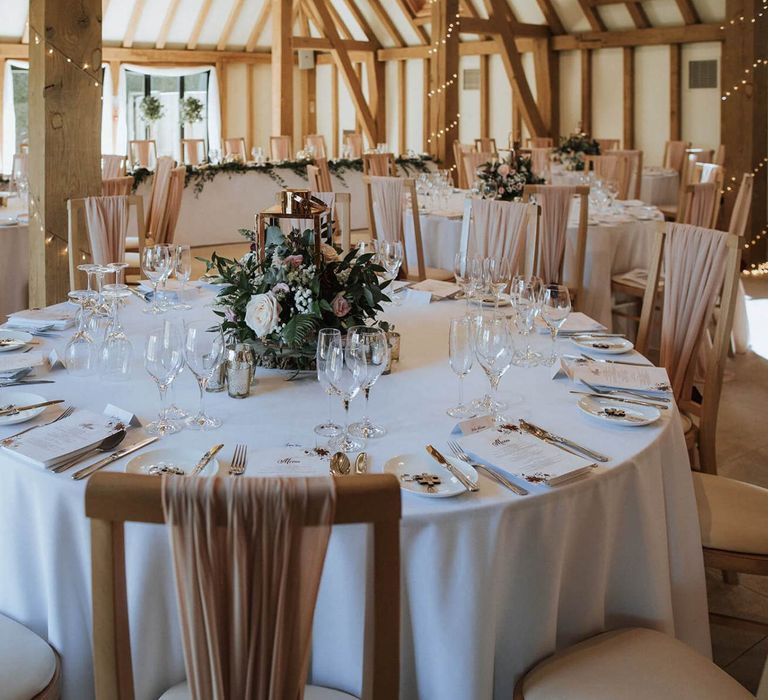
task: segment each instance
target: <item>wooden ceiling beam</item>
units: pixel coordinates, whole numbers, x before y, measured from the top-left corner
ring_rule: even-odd
[[[334,21],[336,26],[340,31],[340,35],[343,40],[353,40],[354,37],[351,31],[338,12],[334,4],[332,2],[328,4],[328,8]]]
[[[685,23],[689,25],[701,23],[700,17],[692,1],[693,0],[676,0],[677,6]]]
[[[552,37],[553,48],[558,51],[585,48],[594,49],[633,46],[709,42],[723,42],[724,34],[717,24],[699,24],[693,25],[666,27],[657,27],[619,31],[603,32],[588,32]]]
[[[565,34],[565,28],[551,0],[537,0],[540,9],[546,20],[551,32],[556,35]]]
[[[403,37],[387,11],[382,6],[380,0],[369,0],[369,4],[378,19],[382,24],[397,47],[402,47],[406,45]]]
[[[135,0],[123,41],[123,47],[128,48],[132,47],[136,30],[142,14],[145,3],[145,0]]]
[[[479,34],[496,35],[502,30],[502,24],[494,20],[480,18],[462,17],[460,20],[460,33]],[[550,29],[545,25],[519,23],[513,25],[512,30],[515,37],[546,38],[550,36]]]
[[[355,0],[343,0],[346,6],[363,32],[366,36],[368,40],[376,44],[379,49],[381,45],[375,33],[370,24]]]
[[[330,51],[334,49],[334,45],[328,38],[320,37],[297,36],[293,38],[293,49],[308,49],[318,51]],[[371,52],[375,51],[376,47],[372,42],[351,40],[340,40],[340,44],[350,53]]]
[[[264,30],[265,26],[270,14],[271,4],[270,0],[264,0],[262,7],[250,34],[245,47],[246,51],[251,52],[254,50],[260,37]]]
[[[647,28],[651,26],[650,21],[642,5],[638,2],[629,1],[624,3],[634,23],[637,28]]]
[[[212,0],[203,0],[187,44],[187,50],[194,50],[197,46],[200,34],[211,8]]]
[[[157,49],[163,49],[166,44],[169,31],[179,6],[180,0],[171,0],[171,1],[167,9],[157,37],[155,45]]]
[[[228,15],[217,45],[217,50],[221,51],[225,50],[229,42],[232,30],[242,10],[244,4],[244,0],[235,0],[233,5]]]
[[[405,16],[406,19],[422,44],[429,44],[429,36],[422,26],[419,25],[415,20],[415,16],[407,0],[396,0],[397,5]]]
[[[592,6],[589,0],[579,0],[579,4],[585,16],[589,23],[592,30],[602,32],[606,31],[606,26],[597,12]]]

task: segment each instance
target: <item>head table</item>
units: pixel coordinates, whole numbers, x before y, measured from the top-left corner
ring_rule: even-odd
[[[510,699],[515,681],[533,663],[557,649],[609,628],[637,624],[668,632],[708,656],[710,647],[700,534],[684,439],[674,408],[655,425],[633,429],[605,427],[579,412],[567,381],[551,379],[551,367],[511,368],[502,381],[502,391],[523,395],[524,402],[510,407],[509,416],[526,418],[613,457],[585,478],[553,488],[529,484],[530,496],[519,497],[481,476],[479,492],[435,501],[403,493],[401,698],[425,700]],[[50,641],[63,657],[64,699],[92,698],[90,561],[89,524],[84,515],[85,484],[20,463],[0,453],[0,609]],[[407,452],[423,453],[428,442],[443,449],[455,422],[444,411],[456,401],[456,380],[447,363],[448,320],[464,313],[462,301],[443,301],[424,306],[389,307],[385,314],[402,334],[401,359],[391,375],[382,377],[371,392],[372,416],[389,430],[387,437],[368,443],[372,471],[380,471],[387,458]],[[153,699],[185,677],[167,534],[162,526],[133,524],[126,527],[127,581],[137,699]],[[237,442],[247,442],[250,464],[258,460],[258,450],[294,443],[315,446],[313,427],[326,416],[326,397],[314,379],[287,381],[285,373],[261,370],[251,396],[241,402],[220,394],[208,395],[207,409],[224,420],[222,429],[206,433],[183,431],[156,444],[197,448],[201,454],[216,442],[226,443],[221,455],[226,465]],[[360,693],[367,537],[364,526],[341,526],[333,531],[316,613],[311,676],[314,683]],[[69,376],[61,369],[48,374],[56,383],[33,388],[48,398],[63,398],[78,408],[102,411],[109,402],[136,413],[145,423],[154,418],[159,405],[157,391],[140,364],[144,334],[160,322],[140,312],[141,300],[131,297],[122,315],[135,347],[132,381],[112,384]],[[188,293],[194,309],[166,315],[176,321],[210,316],[211,292],[195,288]],[[187,370],[176,380],[175,401],[193,408],[198,390]],[[477,366],[467,380],[467,395],[480,395],[488,384]],[[20,428],[0,427],[0,439]],[[362,399],[356,399],[351,413],[359,415]],[[67,338],[43,343],[63,347]],[[109,468],[123,470],[128,457]]]

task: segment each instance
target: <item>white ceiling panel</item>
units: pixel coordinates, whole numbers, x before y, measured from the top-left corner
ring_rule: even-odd
[[[240,49],[244,48],[260,14],[262,6],[266,0],[245,0],[238,19],[232,29],[230,37],[230,48]]]
[[[0,37],[4,40],[18,41],[22,36],[24,32],[28,11],[28,2],[21,0],[0,0]]]

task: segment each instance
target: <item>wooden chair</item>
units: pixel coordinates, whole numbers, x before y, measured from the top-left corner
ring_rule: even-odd
[[[61,664],[59,654],[43,639],[23,625],[9,617],[0,614],[0,690],[3,698],[29,700],[58,700],[61,692]]]
[[[165,522],[160,479],[148,476],[117,473],[98,473],[88,481],[85,497],[85,513],[91,520],[94,676],[96,697],[114,700],[133,700],[134,694],[126,589],[124,522],[137,522],[161,524]],[[401,503],[399,483],[390,475],[367,475],[353,479],[336,479],[336,502],[333,524],[370,523],[372,531],[372,574],[370,578],[372,610],[364,639],[364,694],[374,700],[393,700],[399,693],[400,558],[399,550]]]
[[[293,152],[292,143],[292,137],[288,135],[271,136],[269,141],[270,147],[270,159],[273,161],[280,161],[289,160],[291,157]]]
[[[195,166],[202,164],[206,162],[205,143],[205,139],[182,139],[180,145],[181,161],[185,164]]]
[[[692,148],[688,148],[686,152],[689,154],[692,154],[696,156],[696,162],[712,162],[714,158],[714,149]]]
[[[131,140],[129,143],[129,155],[132,169],[142,168],[151,169],[155,169],[158,158],[157,144],[155,140]]]
[[[306,136],[306,145],[314,149],[314,157],[316,161],[319,158],[327,159],[327,150],[324,136],[320,134],[310,134]]]
[[[595,139],[599,147],[601,155],[609,151],[614,151],[618,149],[620,144],[620,139]]]
[[[715,153],[714,159],[714,163],[721,166],[725,167],[726,148],[724,144],[720,144]]]
[[[412,247],[415,252],[416,260],[409,260],[404,221],[406,210],[404,199],[401,199],[401,213],[397,220],[398,230],[394,238],[401,241],[403,248],[402,272],[406,278],[420,281],[431,279],[450,281],[454,279],[452,271],[438,268],[429,267],[424,264],[424,258],[418,200],[414,179],[408,178],[390,178],[402,183],[403,194],[410,194],[410,212],[413,225],[413,234],[414,238]],[[363,175],[363,182],[365,187],[370,230],[372,239],[377,240],[382,232],[377,231],[374,199],[371,176]],[[393,236],[385,236],[380,236],[391,240]]]
[[[349,159],[357,159],[362,157],[363,153],[363,138],[361,133],[349,133],[344,136],[344,143],[348,148],[350,152]]]
[[[351,193],[347,192],[335,192],[313,191],[313,196],[325,202],[327,206],[332,206],[332,230],[335,243],[339,244],[345,254],[351,249]]]
[[[476,152],[489,152],[494,154],[498,154],[498,150],[495,139],[496,138],[482,137],[474,139],[474,144]]]
[[[102,180],[112,179],[125,176],[126,172],[126,157],[121,155],[102,154],[101,158],[102,176]]]
[[[696,163],[696,172],[693,183],[686,186],[682,209],[678,218],[680,223],[684,223],[711,228],[716,228],[722,200],[721,194],[724,184],[724,170],[720,165]]]
[[[332,192],[333,190],[330,171],[327,159],[323,157],[316,157],[314,165],[307,165],[307,172],[309,184],[309,190],[317,192]]]
[[[680,172],[678,191],[678,198],[676,204],[668,205],[661,205],[658,207],[668,221],[676,221],[681,216],[684,208],[688,184],[693,184],[696,173],[696,168],[697,156],[686,151],[683,155],[683,159]]]
[[[85,274],[76,269],[78,265],[89,263],[93,261],[85,214],[85,198],[67,200],[68,226],[69,275],[70,290],[85,288],[86,280]],[[135,228],[136,236],[126,236],[126,250],[122,259],[111,262],[129,262],[129,267],[126,272],[132,268],[139,268],[140,255],[145,243],[145,225],[143,203],[143,197],[136,195],[127,195],[129,214],[129,232]],[[129,242],[134,245],[137,252],[132,254],[128,252]]]
[[[456,168],[457,178],[457,187],[460,189],[468,189],[472,186],[473,182],[468,182],[463,164],[463,159],[464,155],[473,152],[473,147],[467,144],[463,144],[458,140],[454,140],[453,145],[454,160],[457,166]]]
[[[682,172],[686,151],[691,145],[689,141],[666,141],[665,146],[663,160],[663,168],[676,170],[679,174]]]
[[[494,154],[487,152],[470,152],[463,154],[460,162],[463,170],[465,180],[470,188],[477,179],[476,171],[480,166],[494,159]]]
[[[118,177],[102,180],[102,196],[108,196],[131,195],[135,181],[133,176],[128,176]]]
[[[381,176],[385,176],[397,177],[397,168],[394,153],[369,153],[362,156],[363,162],[363,171],[364,175]]]
[[[558,280],[567,286],[575,309],[578,303],[584,284],[584,276],[587,236],[588,228],[589,186],[577,186],[571,188],[573,192],[579,199],[579,214],[576,243],[576,252],[575,263],[572,273],[576,277],[566,280],[564,278],[565,253],[566,245],[558,263],[559,275]],[[534,266],[535,274],[541,276],[542,237],[553,235],[551,231],[546,230],[545,222],[546,218],[542,208],[540,223],[535,245],[534,260]],[[523,192],[523,202],[529,202],[532,196],[540,195],[547,192],[551,185],[525,185]],[[546,284],[556,280],[545,280]],[[567,235],[567,221],[566,223],[566,237]]]
[[[613,700],[630,697],[634,700],[672,699],[679,700],[749,700],[754,698],[746,689],[709,659],[699,654],[686,644],[658,631],[641,628],[623,628],[602,633],[559,651],[539,662],[519,679],[513,693],[513,700]]]
[[[615,154],[628,157],[629,177],[627,199],[640,199],[640,194],[642,181],[643,163],[643,150],[616,150],[611,152],[611,155]]]
[[[247,160],[246,142],[244,137],[231,137],[222,139],[222,150],[224,158],[233,157],[243,162]]]
[[[618,199],[623,200],[628,198],[630,182],[632,173],[632,160],[630,156],[614,152],[606,155],[585,155],[585,168],[593,171],[598,179],[615,182],[618,189]]]
[[[526,146],[529,148],[554,148],[554,139],[550,137],[530,137],[526,139]]]

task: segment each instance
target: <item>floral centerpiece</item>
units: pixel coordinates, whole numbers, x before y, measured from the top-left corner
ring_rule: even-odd
[[[226,338],[234,342],[247,342],[253,346],[258,365],[294,371],[314,369],[317,331],[322,328],[338,328],[343,334],[348,327],[374,322],[382,310],[381,303],[390,300],[384,291],[390,281],[378,277],[386,271],[372,260],[373,254],[359,254],[355,249],[343,256],[336,247],[322,243],[320,264],[315,262],[315,231],[293,229],[287,236],[275,225],[267,228],[264,256],[259,255],[253,230],[240,230],[251,242],[251,251],[239,260],[227,259],[214,254],[206,263],[208,275],[216,282],[224,285],[217,297],[214,313],[222,319],[220,326]],[[382,321],[379,326],[386,330],[387,324]]]
[[[531,157],[517,155],[513,151],[505,160],[492,160],[479,166],[476,171],[476,176],[483,184],[482,193],[486,194],[495,188],[495,199],[510,201],[522,196],[524,185],[529,184],[539,184],[545,181],[535,176],[532,170]]]
[[[576,171],[582,171],[585,167],[585,161],[584,157],[587,155],[600,155],[600,148],[598,142],[582,131],[577,131],[561,141],[560,145],[555,150],[553,156],[553,160],[564,165],[567,170]]]

